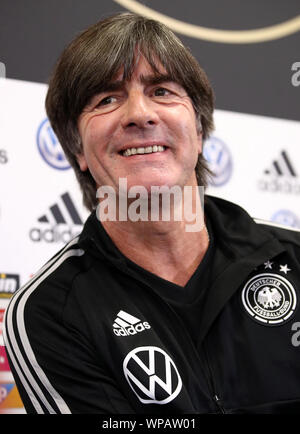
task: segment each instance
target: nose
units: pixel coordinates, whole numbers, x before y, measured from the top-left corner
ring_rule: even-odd
[[[147,95],[146,95],[141,91],[136,89],[129,92],[126,102],[124,106],[124,113],[122,119],[122,124],[123,128],[132,128],[136,127],[141,129],[150,128],[157,124],[159,119],[157,114],[155,110],[154,104]]]

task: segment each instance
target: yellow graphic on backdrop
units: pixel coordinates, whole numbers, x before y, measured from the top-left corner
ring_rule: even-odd
[[[141,4],[135,0],[113,0],[127,9],[133,12],[164,23],[172,30],[183,35],[213,42],[235,44],[244,44],[265,42],[285,37],[297,32],[300,31],[300,15],[278,24],[261,28],[249,30],[223,30],[203,27],[184,22],[170,17]]]

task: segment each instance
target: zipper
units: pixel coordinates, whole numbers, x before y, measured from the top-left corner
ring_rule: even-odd
[[[212,393],[212,398],[216,406],[219,413],[226,414],[225,407],[224,409],[223,403],[216,391],[215,381],[214,380],[212,371],[209,360],[207,348],[205,344],[203,342],[202,349],[203,347],[203,352],[205,356],[205,362],[207,366],[208,380],[209,385]]]

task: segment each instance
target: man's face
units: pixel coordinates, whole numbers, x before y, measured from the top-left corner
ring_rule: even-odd
[[[151,186],[196,185],[195,167],[197,162],[198,156],[202,149],[202,133],[197,131],[195,112],[190,98],[182,87],[177,83],[170,80],[162,66],[158,68],[161,75],[157,77],[142,54],[138,60],[130,80],[122,81],[122,71],[108,83],[106,90],[94,96],[79,117],[78,126],[83,145],[83,153],[77,156],[81,170],[89,169],[98,186],[105,185],[113,186],[118,192],[119,178],[127,178],[128,189],[134,185],[144,186],[149,192]]]

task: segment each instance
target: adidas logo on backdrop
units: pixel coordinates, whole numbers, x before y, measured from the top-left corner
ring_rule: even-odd
[[[134,335],[147,329],[150,329],[151,327],[148,322],[143,322],[139,319],[121,310],[117,315],[113,325],[113,331],[116,336],[127,336]]]
[[[300,195],[300,184],[297,172],[294,165],[295,161],[291,158],[285,150],[282,150],[278,158],[272,161],[269,168],[265,169],[263,174],[258,182],[258,188],[263,191],[274,193],[293,194]]]
[[[54,224],[67,224],[82,225],[83,223],[81,218],[69,193],[67,192],[60,196],[61,200],[61,204],[56,203],[49,207],[50,212],[48,217],[45,213],[37,220],[41,223],[51,223],[51,219]]]
[[[52,243],[57,242],[67,243],[81,232],[83,223],[75,204],[69,193],[65,191],[58,199],[57,203],[52,204],[49,208],[49,211],[38,218],[38,226],[31,228],[29,234],[31,241]]]
[[[296,177],[297,175],[292,163],[286,151],[283,150],[280,154],[279,158],[278,159],[273,161],[271,167],[270,165],[270,169],[267,169],[263,172],[267,175],[280,176],[285,176]]]

